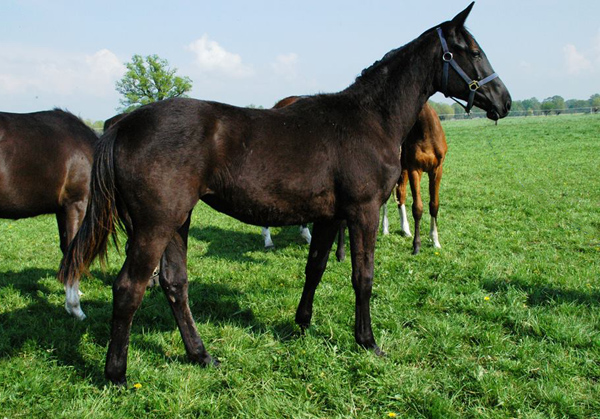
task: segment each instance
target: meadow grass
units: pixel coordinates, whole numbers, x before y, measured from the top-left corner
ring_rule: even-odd
[[[134,320],[131,337],[127,390],[108,385],[102,376],[111,314],[111,283],[123,259],[114,251],[106,273],[94,264],[93,277],[82,282],[82,304],[88,318],[81,323],[65,314],[63,288],[54,278],[60,257],[55,219],[49,215],[20,221],[0,220],[0,417],[107,418],[121,417],[198,418],[265,417],[299,418],[392,417],[423,418],[525,418],[600,417],[600,167],[600,115],[516,118],[493,123],[485,120],[445,121],[449,147],[442,183],[439,227],[442,250],[434,249],[426,238],[419,256],[411,256],[411,240],[401,237],[397,212],[391,211],[391,235],[378,237],[372,310],[374,333],[387,358],[379,358],[357,347],[353,338],[354,304],[349,261],[338,263],[332,256],[316,296],[313,324],[303,338],[293,320],[301,292],[307,248],[294,227],[272,229],[276,251],[264,252],[259,228],[234,221],[200,203],[194,212],[189,245],[190,302],[200,332],[210,352],[222,360],[221,368],[201,368],[188,362],[170,310],[160,289],[149,290]],[[428,231],[428,215],[423,217],[423,231]]]

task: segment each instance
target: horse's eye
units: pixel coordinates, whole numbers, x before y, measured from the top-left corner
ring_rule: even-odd
[[[477,59],[481,58],[481,52],[478,50],[474,50],[472,51],[471,52],[473,57]]]

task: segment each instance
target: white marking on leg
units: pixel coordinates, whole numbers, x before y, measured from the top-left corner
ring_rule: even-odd
[[[268,249],[273,248],[274,244],[271,238],[270,232],[268,227],[263,227],[261,231],[262,236],[264,240],[264,247]]]
[[[439,241],[437,227],[437,222],[436,218],[432,217],[431,216],[430,233],[430,237],[433,242],[435,248],[441,248]]]
[[[388,235],[389,233],[389,223],[387,207],[387,203],[383,203],[383,210],[382,227],[382,231],[383,235]]]
[[[300,226],[300,234],[303,239],[309,244],[311,243],[311,239],[312,239],[310,231],[307,226]]]
[[[78,283],[70,286],[68,285],[65,286],[66,299],[65,302],[65,308],[67,312],[75,317],[80,320],[85,320],[86,316],[82,310],[80,304],[80,295]]]
[[[407,237],[412,237],[412,235],[410,231],[410,227],[407,216],[407,212],[406,209],[405,204],[402,204],[399,208],[399,213],[401,221],[401,228],[402,232],[401,234]]]

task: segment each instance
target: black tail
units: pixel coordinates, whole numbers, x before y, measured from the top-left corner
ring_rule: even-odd
[[[109,238],[112,234],[113,241],[117,242],[117,228],[122,225],[117,208],[114,166],[114,146],[116,138],[117,130],[110,130],[106,135],[100,138],[96,145],[90,187],[90,194],[86,214],[80,229],[70,244],[62,260],[58,275],[59,280],[63,283],[70,284],[79,279],[82,274],[89,274],[89,266],[99,254],[103,263],[106,259]]]

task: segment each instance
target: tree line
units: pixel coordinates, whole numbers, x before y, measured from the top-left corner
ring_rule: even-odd
[[[572,99],[566,100],[562,97],[557,95],[547,98],[540,102],[537,98],[533,97],[529,99],[521,100],[513,100],[511,109],[510,116],[524,116],[545,115],[567,113],[598,113],[600,110],[600,94],[596,93],[586,100],[576,99]],[[430,101],[429,102],[439,115],[441,119],[450,119],[460,117],[465,115],[464,109],[458,104],[449,104]],[[477,116],[479,112],[475,110],[472,112]]]

